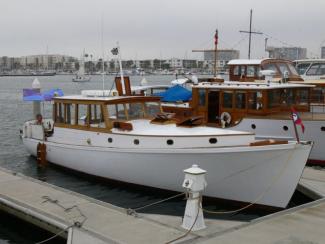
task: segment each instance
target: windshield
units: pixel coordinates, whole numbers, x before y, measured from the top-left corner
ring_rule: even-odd
[[[305,74],[306,71],[310,65],[310,63],[301,63],[297,65],[296,68],[300,76],[301,75]]]

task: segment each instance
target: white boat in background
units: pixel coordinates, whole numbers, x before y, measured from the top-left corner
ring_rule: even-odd
[[[325,59],[306,59],[302,60],[298,60],[294,61],[295,66],[300,76],[305,80],[323,81],[324,84],[325,82]]]
[[[83,52],[83,55],[81,59],[80,58],[79,69],[76,75],[72,79],[73,82],[87,82],[91,80],[91,77],[90,76],[86,76],[85,71],[85,62],[84,60],[85,56],[85,52]]]
[[[43,153],[48,161],[58,165],[92,175],[140,185],[182,192],[183,170],[194,164],[198,164],[208,172],[207,177],[208,186],[204,194],[205,196],[242,202],[250,202],[261,205],[285,208],[295,190],[312,147],[312,142],[280,141],[256,141],[253,133],[235,131],[203,126],[193,126],[200,121],[195,120],[178,123],[173,119],[173,115],[161,112],[160,97],[140,96],[92,97],[79,95],[54,98],[53,119],[44,120],[42,124],[38,124],[34,121],[28,121],[23,125],[22,139],[25,146],[30,154],[35,156],[39,153]]]

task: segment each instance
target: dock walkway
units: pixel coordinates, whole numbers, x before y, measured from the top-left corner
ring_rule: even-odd
[[[181,216],[172,216],[148,214],[141,214],[137,217],[127,215],[125,209],[114,206],[68,190],[58,187],[0,168],[0,209],[13,214],[27,221],[35,224],[54,233],[62,232],[62,237],[66,238],[68,244],[105,243],[166,243],[183,235],[187,232],[180,227],[181,221]],[[178,242],[181,243],[272,243],[276,244],[299,243],[325,243],[325,171],[306,168],[300,183],[299,187],[316,200],[316,201],[247,222],[219,219],[206,219],[207,228],[201,231],[193,232]],[[82,226],[77,228],[74,224]]]

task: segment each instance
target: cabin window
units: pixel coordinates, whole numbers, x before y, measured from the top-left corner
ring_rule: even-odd
[[[145,116],[152,117],[153,117],[157,114],[161,112],[161,107],[160,103],[154,102],[149,102],[144,104],[145,112]]]
[[[265,64],[263,68],[265,69],[263,70],[271,70],[276,72],[277,74],[278,72],[278,70],[275,64],[271,63],[267,63],[269,64]]]
[[[142,103],[131,103],[133,104],[128,104],[126,105],[128,112],[128,119],[139,119],[144,118],[146,114],[145,105]]]
[[[300,105],[308,105],[308,97],[309,93],[308,90],[304,89],[299,89],[301,90],[297,90],[296,96],[296,100],[295,104]]]
[[[87,126],[89,124],[88,109],[88,105],[84,104],[78,104],[78,108],[77,111],[78,113],[76,117],[77,117],[78,121],[78,125],[85,126]]]
[[[245,109],[246,107],[246,93],[244,92],[236,92],[235,97],[236,104],[235,105],[236,109]]]
[[[256,92],[249,92],[248,95],[248,108],[251,110],[261,110],[263,106],[262,92],[258,92],[260,91]]]
[[[285,89],[283,90],[282,90],[280,95],[281,97],[281,103],[287,105],[291,105],[295,103],[294,98],[294,94],[292,89]]]
[[[204,89],[199,89],[198,92],[199,96],[198,103],[199,101],[199,106],[205,106],[206,104],[206,100],[205,96],[206,94],[206,90]]]
[[[75,113],[76,105],[74,104],[64,104],[64,123],[66,124],[75,125]]]
[[[104,128],[105,128],[104,115],[103,117],[102,109],[101,105],[97,104],[91,104],[93,105],[89,105],[88,109],[89,109],[90,118],[89,123],[91,127]]]
[[[308,71],[307,71],[306,75],[311,75],[309,76],[316,75],[324,75],[325,73],[325,64],[312,64]]]
[[[256,75],[255,70],[255,66],[247,66],[247,77],[255,77]]]
[[[276,90],[269,90],[268,95],[268,108],[274,108],[279,106],[280,104],[280,99],[281,95],[279,90],[275,89]]]
[[[316,87],[312,89],[312,95],[311,100],[312,102],[316,102],[317,104],[317,102],[322,103],[325,101],[325,88],[320,87]]]
[[[223,108],[232,108],[233,106],[233,92],[229,91],[225,91],[224,93],[223,91]]]
[[[128,116],[126,104],[111,104],[107,106],[109,117],[111,119],[127,120],[128,118]]]
[[[287,72],[288,75],[290,75],[290,72],[288,66],[284,63],[278,63],[278,66],[282,75],[283,75]]]
[[[64,123],[64,104],[62,103],[55,103],[55,113],[56,111],[55,118],[55,122],[58,123]]]
[[[307,69],[310,65],[310,63],[302,63],[297,65],[297,70],[300,76],[301,75],[305,74],[305,73]]]
[[[234,66],[233,74],[237,76],[240,76],[240,66],[236,65],[237,66]]]

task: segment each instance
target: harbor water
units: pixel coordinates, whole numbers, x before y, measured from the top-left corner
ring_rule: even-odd
[[[119,184],[115,182],[101,182],[94,178],[85,177],[85,176],[50,165],[46,169],[41,169],[37,167],[35,158],[29,156],[23,146],[19,137],[19,130],[25,121],[32,118],[32,103],[22,101],[22,92],[23,88],[30,88],[34,77],[0,77],[0,109],[1,113],[0,118],[0,166],[49,183],[78,192],[103,201],[125,208],[134,208],[163,199],[171,195],[167,192],[160,192],[147,188],[132,188],[128,187],[124,184]],[[8,223],[16,223],[17,220],[0,212],[0,243],[33,243],[42,240],[47,234],[45,233],[41,234],[34,228],[21,222],[14,224],[5,224]],[[81,90],[92,89],[102,89],[102,76],[93,76],[91,82],[78,83],[72,82],[72,76],[66,75],[58,75],[50,77],[39,77],[42,90],[48,90],[54,88],[61,88],[66,95],[73,94],[79,94]],[[177,215],[181,216],[184,211],[185,201],[182,199],[175,199],[145,210],[146,213]],[[267,213],[261,212],[245,212],[234,215],[217,217],[247,221]],[[172,76],[145,76],[149,84],[168,84],[176,77]],[[44,117],[51,117],[51,103],[46,103],[42,106]],[[308,200],[296,194],[290,204],[293,205],[300,204]],[[112,87],[114,76],[105,76],[105,89],[109,89]],[[131,81],[133,85],[138,85],[144,76],[132,76]],[[209,202],[206,207],[224,209],[227,207],[217,205]],[[26,228],[31,231],[20,231]],[[37,231],[37,235],[30,234]]]

